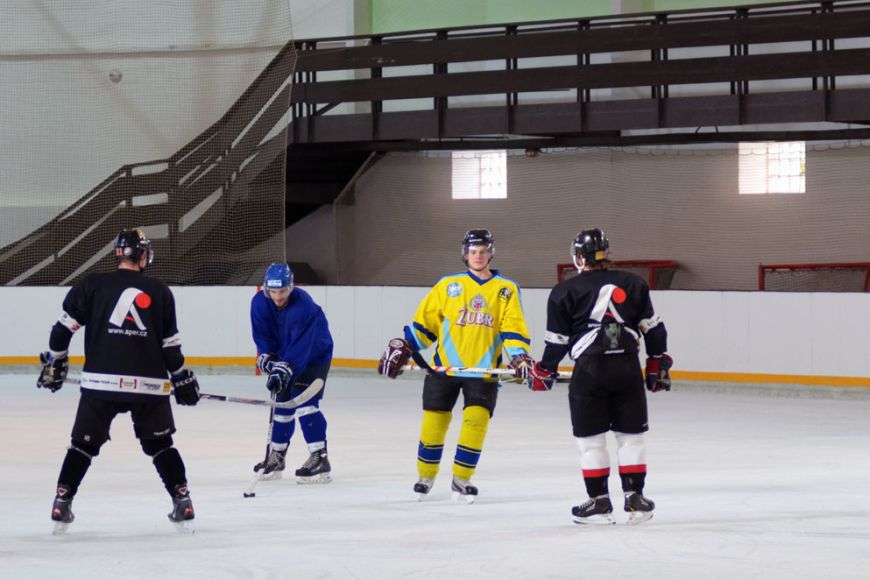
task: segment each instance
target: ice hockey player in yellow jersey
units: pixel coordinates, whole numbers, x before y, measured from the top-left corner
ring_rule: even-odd
[[[380,361],[378,372],[394,379],[414,353],[435,346],[429,362],[433,366],[500,368],[507,362],[518,380],[528,384],[529,370],[535,365],[529,354],[530,339],[523,312],[519,285],[489,267],[494,253],[493,236],[487,229],[475,229],[467,232],[462,243],[462,255],[468,269],[464,272],[446,276],[437,282],[418,306],[411,325],[404,327],[404,338],[391,339]],[[463,395],[462,425],[454,458],[452,487],[454,499],[463,499],[471,504],[479,490],[469,482],[475,471],[498,394],[498,380],[496,376],[462,372],[431,373],[425,377],[423,391],[423,417],[417,460],[419,480],[413,488],[421,500],[430,492],[439,469],[446,435],[459,394]]]

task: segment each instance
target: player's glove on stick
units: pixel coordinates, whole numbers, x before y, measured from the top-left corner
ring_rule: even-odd
[[[666,353],[661,355],[648,357],[646,361],[645,375],[646,387],[650,392],[656,392],[664,390],[669,391],[671,387],[671,380],[669,371],[673,364],[673,359]]]
[[[269,391],[277,395],[279,393],[290,387],[292,383],[293,371],[289,364],[283,361],[276,361],[271,364],[271,369],[268,376],[266,384]]]
[[[529,384],[531,371],[535,365],[535,361],[527,354],[523,354],[512,357],[509,362],[509,366],[514,372],[514,377],[521,383],[525,384],[531,388],[531,385]]]
[[[548,391],[552,389],[557,377],[557,371],[552,371],[542,368],[539,361],[532,368],[530,372],[530,377],[531,381],[528,385],[531,390],[536,391]]]
[[[262,373],[267,375],[270,374],[275,360],[275,355],[271,353],[261,353],[257,358],[256,364],[259,371]]]
[[[176,373],[171,375],[171,383],[173,387],[176,401],[179,405],[193,406],[197,404],[200,399],[198,380],[193,372],[188,369],[181,369]]]
[[[410,344],[405,340],[401,338],[395,338],[390,340],[379,362],[378,369],[378,373],[394,379],[402,373],[402,367],[406,365],[412,354],[412,350]]]
[[[55,356],[49,351],[43,351],[39,356],[42,367],[39,378],[37,380],[37,387],[49,389],[51,392],[55,392],[61,388],[68,374],[69,368],[69,360],[66,353]]]

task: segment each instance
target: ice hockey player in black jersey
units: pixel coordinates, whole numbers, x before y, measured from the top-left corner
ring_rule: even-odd
[[[61,388],[68,372],[68,347],[75,332],[85,326],[85,359],[81,381],[81,394],[68,449],[60,471],[51,517],[55,522],[55,533],[62,533],[73,520],[72,502],[91,463],[109,437],[110,425],[116,414],[130,412],[135,433],[145,454],[150,456],[172,500],[172,510],[168,518],[181,528],[195,516],[188,490],[184,463],[172,440],[175,426],[168,396],[173,392],[179,405],[195,405],[199,399],[199,386],[193,372],[185,368],[176,321],[174,298],[167,285],[142,273],[153,260],[151,243],[141,230],[123,230],[116,238],[114,251],[119,265],[115,272],[88,275],[69,291],[64,300],[62,314],[50,333],[49,350],[39,355],[44,365],[36,385],[54,392]]]
[[[579,274],[553,287],[548,300],[544,355],[532,370],[533,390],[547,390],[552,387],[559,362],[567,353],[575,363],[569,388],[569,402],[573,431],[581,456],[581,466],[589,500],[571,510],[575,523],[614,524],[608,488],[610,461],[606,437],[607,431],[613,431],[618,447],[619,472],[624,494],[624,509],[628,514],[628,523],[633,524],[651,519],[655,504],[643,495],[647,467],[643,435],[648,429],[647,403],[638,353],[639,339],[643,336],[648,357],[646,363],[646,388],[653,392],[670,389],[669,371],[673,361],[667,353],[667,333],[664,325],[654,311],[647,283],[632,273],[609,269],[609,242],[600,228],[581,231],[572,242],[572,256]]]

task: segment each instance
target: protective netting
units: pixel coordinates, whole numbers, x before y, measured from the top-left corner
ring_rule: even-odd
[[[651,289],[670,289],[674,274],[679,267],[678,263],[671,261],[640,260],[636,261],[613,261],[611,268],[631,272],[646,281]],[[573,263],[559,264],[557,275],[557,281],[561,282],[578,274],[576,267]]]
[[[266,264],[284,259],[284,201],[286,130],[295,57],[287,0],[265,0],[255,3],[226,0],[121,0],[88,3],[63,1],[8,3],[0,20],[0,121],[5,143],[0,162],[0,285],[71,284],[88,272],[112,269],[111,243],[121,228],[142,227],[154,243],[156,258],[150,272],[171,284],[242,284],[257,279]]]
[[[807,265],[803,264],[764,266],[760,267],[759,289],[770,291],[839,292],[867,292],[870,286],[870,263],[840,264],[835,263]]]
[[[870,253],[870,142],[807,142],[802,155],[798,147],[782,147],[786,155],[767,155],[775,148],[759,144],[742,148],[733,143],[672,147],[596,148],[509,152],[506,161],[506,197],[502,199],[451,199],[452,156],[448,153],[399,153],[387,155],[360,180],[355,189],[355,205],[339,211],[337,225],[343,283],[390,285],[427,285],[446,273],[463,269],[458,247],[465,229],[487,227],[493,232],[497,251],[493,265],[525,287],[549,288],[557,282],[557,265],[569,262],[572,238],[582,229],[601,227],[610,240],[612,260],[672,260],[678,264],[669,286],[673,289],[706,290],[758,290],[758,264],[866,262]],[[767,193],[759,193],[760,187],[741,194],[741,182],[764,183]]]

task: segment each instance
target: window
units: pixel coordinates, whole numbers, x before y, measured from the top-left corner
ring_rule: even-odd
[[[452,155],[452,199],[507,199],[506,178],[506,162],[507,156],[505,150],[490,150],[486,151],[454,151]]]
[[[805,142],[777,142],[739,143],[739,194],[778,194],[805,193]]]

